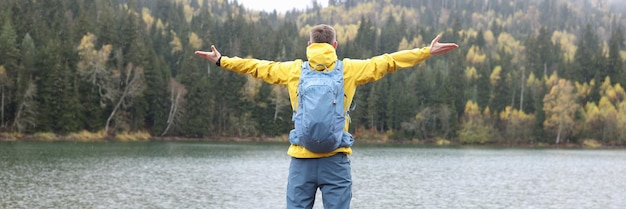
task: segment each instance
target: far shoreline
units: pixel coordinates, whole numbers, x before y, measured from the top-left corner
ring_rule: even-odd
[[[97,138],[89,138],[83,139],[75,137],[65,136],[43,137],[35,135],[22,135],[18,137],[12,137],[0,136],[0,142],[213,142],[236,143],[289,143],[287,138],[283,136],[273,137],[205,137],[201,138],[183,137],[169,136],[161,137],[127,138],[121,138],[112,136],[108,136]],[[568,149],[624,149],[626,147],[617,145],[613,145],[595,144],[591,145],[572,143],[558,144],[536,143],[512,144],[495,143],[477,144],[465,144],[452,142],[445,140],[440,140],[436,141],[430,140],[393,140],[389,139],[385,140],[377,139],[360,139],[358,138],[354,140],[356,146],[362,145],[367,146],[394,146],[407,145],[411,147],[430,147],[453,148],[468,148],[466,147],[512,149],[519,148],[523,149],[527,148]]]

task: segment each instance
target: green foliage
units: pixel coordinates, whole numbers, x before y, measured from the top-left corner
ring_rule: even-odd
[[[619,27],[613,31],[611,35],[610,39],[608,43],[609,47],[608,56],[606,66],[607,70],[606,74],[615,78],[615,83],[626,83],[626,65],[620,54],[622,51],[626,49],[626,41],[621,27],[617,26]]]
[[[597,34],[594,33],[595,29],[589,24],[587,24],[578,43],[576,52],[574,56],[574,70],[566,74],[566,78],[577,81],[588,82],[592,79],[599,80],[599,78],[603,78],[606,76],[602,69],[605,69],[598,66],[603,61],[602,58],[601,51]]]
[[[18,62],[19,54],[20,56],[18,45],[16,32],[10,19],[5,19],[4,23],[0,29],[0,57],[3,57],[0,61],[0,65],[5,66],[5,67],[10,75],[14,75],[17,70]]]
[[[63,80],[62,71],[63,67],[61,63],[60,53],[57,47],[58,40],[49,40],[45,47],[41,52],[40,57],[41,62],[39,67],[47,69],[38,74],[39,79],[37,85],[39,88],[38,98],[37,96],[39,110],[38,131],[49,132],[61,132],[61,128],[57,126],[60,111],[63,104],[61,103],[63,84],[67,82]]]
[[[459,132],[459,142],[465,144],[484,144],[489,142],[492,137],[493,132],[492,128],[488,126],[480,125],[464,124]]]
[[[489,126],[488,119],[489,115],[483,115],[480,109],[477,104],[469,100],[464,107],[463,118],[461,128],[458,135],[459,142],[465,144],[483,144],[487,143],[492,142],[494,133],[493,127]]]

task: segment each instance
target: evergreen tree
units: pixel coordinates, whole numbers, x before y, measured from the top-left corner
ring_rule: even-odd
[[[385,128],[386,111],[387,103],[385,100],[387,93],[387,79],[382,79],[378,81],[370,84],[371,88],[367,101],[367,113],[369,121],[369,127],[374,130],[384,132],[386,127]]]
[[[404,29],[399,27],[395,19],[392,15],[389,15],[386,22],[381,30],[381,34],[379,38],[380,53],[390,53],[394,52],[398,50],[398,46],[404,35],[402,32]]]
[[[38,116],[37,130],[46,132],[63,133],[68,133],[74,131],[80,130],[81,126],[78,119],[77,112],[79,105],[78,97],[74,93],[71,74],[67,65],[63,63],[63,58],[59,48],[57,47],[59,42],[58,40],[51,39],[45,46],[40,55],[40,61],[38,68],[43,68],[47,69],[39,74],[40,78],[37,83],[39,93],[37,97]]]
[[[362,15],[359,26],[357,35],[354,42],[357,51],[361,51],[356,58],[368,58],[378,53],[378,51],[375,43],[377,38],[376,32],[376,28],[368,17],[367,19]]]
[[[496,66],[493,70],[490,76],[490,81],[492,89],[490,98],[489,107],[494,111],[501,112],[506,106],[510,106],[512,102],[512,98],[517,87],[511,85],[514,83],[507,83],[507,77],[510,77],[513,70],[512,64],[511,63],[512,55],[506,53],[500,50],[498,53],[501,58],[500,66]],[[513,81],[510,78],[509,81]]]
[[[623,33],[620,26],[612,32],[610,40],[608,45],[609,47],[607,65],[607,75],[613,77],[616,83],[626,84],[626,70],[624,67],[624,61],[619,53],[625,48],[625,41]]]
[[[592,28],[591,24],[587,24],[577,45],[576,52],[574,56],[574,61],[575,65],[571,72],[566,74],[565,78],[575,80],[573,81],[588,82],[594,79],[598,80],[599,76],[605,73],[601,73],[602,69],[598,69],[598,62],[600,51],[598,38],[595,32]]]
[[[529,37],[526,43],[526,60],[527,67],[531,72],[540,77],[549,76],[553,70],[555,66],[558,66],[558,60],[561,58],[556,55],[561,54],[560,49],[557,48],[548,37],[551,37],[552,32],[545,26],[540,28],[538,35]]]
[[[151,52],[152,55],[147,56],[150,57],[151,61],[147,63],[144,73],[145,78],[146,90],[144,93],[141,104],[145,106],[145,127],[150,130],[152,135],[162,134],[166,127],[169,107],[173,104],[168,99],[170,95],[168,92],[168,82],[171,78],[168,67],[161,58],[158,58],[154,52]]]
[[[0,30],[0,58],[0,64],[3,68],[3,72],[0,72],[2,79],[0,79],[0,128],[4,128],[10,119],[9,116],[13,114],[15,97],[18,96],[14,94],[15,86],[15,80],[18,70],[19,51],[17,41],[17,35],[9,18],[6,18]]]
[[[114,9],[114,5],[110,5],[111,1],[97,1],[97,20],[96,18],[97,25],[97,30],[96,34],[99,42],[97,44],[98,46],[108,44],[117,44],[117,34],[116,30],[117,24],[116,26],[117,21],[115,21],[116,12]]]
[[[16,84],[17,88],[16,93],[16,107],[13,125],[18,132],[24,132],[28,128],[34,127],[36,123],[36,102],[34,101],[37,91],[32,75],[35,70],[35,60],[37,55],[34,43],[30,35],[27,33],[22,41],[21,48],[21,64],[18,70]]]
[[[185,114],[181,130],[183,136],[190,137],[204,137],[211,136],[211,130],[216,129],[211,122],[216,116],[212,115],[220,113],[213,109],[215,99],[222,95],[215,95],[221,86],[217,85],[216,80],[220,79],[225,72],[222,70],[215,70],[208,74],[205,68],[211,68],[210,64],[196,60],[190,53],[184,60],[180,75],[177,77],[185,87],[187,91],[186,103],[184,109]],[[219,83],[224,86],[228,86],[230,84],[223,83]]]

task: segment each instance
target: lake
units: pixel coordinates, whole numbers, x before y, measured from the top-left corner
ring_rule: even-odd
[[[62,142],[1,142],[0,147],[0,208],[233,208],[240,209],[285,208],[285,190],[290,158],[286,153],[288,145],[283,143],[233,143],[167,142],[126,143],[110,142],[82,143]],[[352,208],[584,208],[623,208],[626,204],[626,150],[536,149],[450,148],[410,146],[373,146],[357,145],[351,157],[353,181]],[[314,208],[323,208],[319,191]]]

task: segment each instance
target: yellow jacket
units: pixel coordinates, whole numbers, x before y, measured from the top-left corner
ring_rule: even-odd
[[[430,57],[430,47],[416,49],[399,51],[394,53],[377,56],[364,60],[354,60],[346,58],[343,60],[344,64],[344,92],[346,96],[344,103],[344,109],[348,110],[355,94],[357,86],[381,79],[385,74],[394,72],[398,69],[412,67],[422,62]],[[271,84],[287,85],[290,98],[292,109],[296,109],[295,102],[297,98],[296,94],[299,81],[301,66],[303,61],[299,59],[294,61],[282,62],[277,62],[253,59],[244,59],[236,57],[231,57],[222,56],[220,63],[220,67],[236,72],[244,74],[249,74],[256,78],[261,79]],[[324,68],[317,64],[323,64],[329,69],[333,69],[337,57],[335,49],[332,45],[324,43],[313,43],[307,47],[307,57],[309,62],[312,67]],[[291,144],[288,150],[288,154],[293,157],[300,158],[318,158],[331,156],[340,152],[348,154],[352,153],[351,147],[341,147],[329,153],[315,153],[308,150],[301,146]],[[347,131],[349,126],[348,120],[346,120],[345,130]]]

